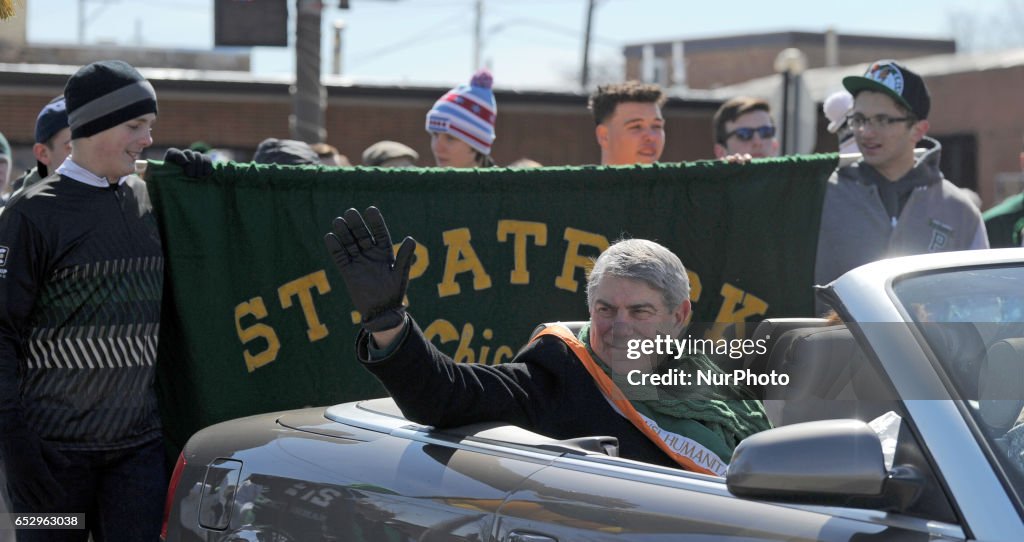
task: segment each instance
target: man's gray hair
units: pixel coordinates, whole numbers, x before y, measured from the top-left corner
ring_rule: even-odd
[[[587,295],[588,307],[593,307],[595,291],[605,275],[641,281],[661,292],[667,309],[673,310],[689,298],[690,286],[686,270],[679,258],[667,248],[653,241],[641,239],[626,239],[614,243],[598,257],[589,276],[587,286]]]

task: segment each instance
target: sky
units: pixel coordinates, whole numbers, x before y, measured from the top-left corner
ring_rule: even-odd
[[[711,2],[707,0],[595,0],[591,48],[592,70],[621,70],[622,47],[626,44],[792,30],[823,32],[832,26],[838,33],[926,38],[952,38],[954,22],[986,10],[994,16],[1012,2],[1001,0],[861,0],[854,2],[799,0]],[[468,81],[473,71],[473,34],[476,0],[350,0],[349,10],[339,10],[337,0],[323,2],[322,70],[329,74],[334,21],[344,19],[342,73],[359,83],[451,86]],[[494,74],[495,87],[561,90],[574,86],[579,77],[587,0],[483,0],[483,43],[481,58]],[[213,0],[15,0],[16,4],[27,5],[29,43],[40,45],[79,43],[79,7],[85,6],[85,44],[102,42],[174,49],[213,49]],[[290,47],[252,47],[251,63],[254,74],[288,76],[294,73],[294,49]]]

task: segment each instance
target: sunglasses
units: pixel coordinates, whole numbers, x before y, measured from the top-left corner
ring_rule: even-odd
[[[734,136],[744,142],[752,140],[755,133],[759,135],[762,140],[770,139],[774,137],[776,133],[776,129],[775,126],[769,125],[766,125],[753,128],[751,127],[744,127],[738,128],[725,134],[722,143]]]

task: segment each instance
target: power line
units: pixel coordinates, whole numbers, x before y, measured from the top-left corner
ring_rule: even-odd
[[[411,9],[431,9],[455,7],[467,8],[471,7],[472,0],[462,0],[458,1],[444,0],[438,3],[414,2],[407,0],[400,4],[400,6],[392,5],[377,4],[369,5],[360,4],[357,8],[362,9],[367,8],[390,9],[400,9],[404,10]]]
[[[173,5],[165,5],[155,4],[150,0],[117,0],[121,2],[137,4],[143,4],[144,7],[159,9],[172,9],[176,11],[182,11],[178,8],[184,8],[187,10],[200,11],[198,10],[208,11],[212,14],[213,4],[212,0],[175,0]]]
[[[578,33],[580,29],[572,28],[550,23],[537,19],[519,17],[494,24],[489,28],[489,32],[496,32],[510,26],[524,25],[551,32],[570,40],[578,40],[573,34]],[[592,34],[591,39],[592,43],[613,47],[621,47],[623,42],[604,37],[598,37]]]
[[[453,25],[450,23],[464,23],[464,14],[460,13],[453,16],[440,22],[411,37],[379,48],[366,53],[360,54],[358,61],[354,61],[352,65],[358,65],[365,61],[381,56],[394,53],[412,46],[455,36],[455,34],[449,33],[442,33],[440,29]],[[426,38],[433,36],[432,40],[426,40]]]

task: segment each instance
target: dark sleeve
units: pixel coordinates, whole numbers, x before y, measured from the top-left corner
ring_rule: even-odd
[[[21,346],[30,315],[47,265],[44,259],[45,245],[39,232],[17,208],[8,207],[0,215],[0,418],[11,416],[21,419],[19,360],[22,355]]]
[[[534,430],[540,427],[540,413],[564,412],[563,401],[566,397],[566,379],[570,365],[577,363],[564,343],[553,337],[545,337],[524,349],[510,362],[493,366],[455,362],[426,340],[417,324],[411,318],[408,333],[391,355],[381,360],[368,361],[367,352],[368,333],[362,331],[357,340],[357,354],[364,367],[380,380],[406,417],[411,421],[440,428],[485,421],[499,421]]]
[[[1020,247],[1019,239],[1016,245],[1013,241],[1014,233],[1014,226],[1019,227],[1021,222],[1024,221],[1024,210],[1020,209],[1021,205],[1017,205],[1018,208],[1001,214],[991,216],[984,221],[989,242],[991,248]],[[1024,204],[1024,198],[1019,203]]]

